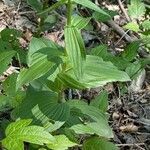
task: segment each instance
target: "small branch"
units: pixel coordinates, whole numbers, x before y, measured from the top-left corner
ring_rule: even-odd
[[[117,0],[120,8],[121,10],[124,14],[128,22],[131,22],[132,21],[130,17],[128,15],[127,11],[125,9],[121,0]]]
[[[130,43],[136,40],[138,40],[138,38],[134,36],[134,37],[129,36],[121,27],[112,20],[110,20],[106,22],[107,25],[112,28],[122,37],[123,35],[123,37],[126,41]]]
[[[113,30],[114,28],[114,31],[120,35],[122,37],[129,43],[139,40],[136,36],[133,35],[132,37],[125,32],[121,27],[112,20],[110,20],[105,23],[105,24],[112,28]],[[148,54],[146,50],[144,48],[140,47],[139,55],[142,57],[146,58],[150,57],[149,55],[148,57]]]
[[[138,146],[136,145],[141,146],[146,144],[144,143],[137,143],[133,144],[117,144],[118,147],[122,147],[131,146]]]
[[[37,14],[40,15],[44,15],[44,14],[54,10],[65,3],[67,0],[61,0],[55,3],[55,4],[43,11]]]
[[[116,42],[115,46],[118,45],[118,44],[124,37],[129,31],[128,29],[123,36],[122,34],[122,37]]]

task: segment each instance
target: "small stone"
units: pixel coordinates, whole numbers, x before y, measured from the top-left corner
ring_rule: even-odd
[[[112,116],[113,119],[116,120],[114,119],[119,119],[120,115],[116,112],[114,112]]]
[[[138,131],[138,127],[136,125],[132,124],[127,124],[129,125],[120,126],[120,128],[119,129],[123,132],[137,132]]]
[[[123,105],[122,104],[121,98],[120,100],[119,97],[116,101],[116,104],[119,106]]]
[[[147,103],[149,101],[146,99],[142,99],[139,101],[143,104]]]

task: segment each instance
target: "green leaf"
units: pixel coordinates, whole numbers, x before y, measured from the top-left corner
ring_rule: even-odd
[[[7,28],[3,30],[0,32],[1,37],[3,41],[12,42],[18,38],[21,37],[21,32],[15,29],[9,29]]]
[[[97,134],[95,130],[94,130],[90,127],[88,125],[80,124],[76,124],[78,125],[74,125],[69,129],[75,130],[73,131],[77,134],[82,134],[83,135],[88,134],[92,135]],[[100,134],[100,136],[101,136],[101,135]]]
[[[49,47],[49,51],[56,49],[59,50],[57,49],[62,49],[60,46],[53,42],[47,39],[43,38],[32,38],[32,39],[29,46],[28,59],[28,66],[30,66],[35,63],[35,61],[34,56],[36,55],[32,55],[41,49],[43,48],[47,48],[48,49]]]
[[[0,52],[0,65],[1,63],[0,70],[0,76],[5,70],[6,72],[7,67],[8,69],[8,64],[10,63],[12,58],[15,54],[16,52],[12,50],[8,51],[4,51]]]
[[[41,60],[40,60],[27,69],[25,69],[21,70],[21,71],[18,76],[17,81],[16,89],[17,87],[17,89],[21,87],[22,85],[30,82],[42,76],[52,69],[53,70],[52,68],[54,67],[55,63],[54,63],[50,61],[49,62],[46,58]]]
[[[83,150],[120,150],[112,143],[107,141],[107,140],[101,138],[95,137],[93,137],[87,140],[83,143]]]
[[[141,23],[143,24],[141,24],[144,29],[146,30],[150,30],[150,20],[145,20],[145,21]]]
[[[108,58],[106,57],[110,57],[108,56],[110,55],[107,50],[108,48],[108,46],[104,44],[102,44],[98,46],[92,49],[91,48],[91,53],[89,54],[96,56],[102,57],[104,60]]]
[[[29,126],[29,124],[33,121],[31,120],[22,120],[12,123],[7,127],[6,132],[6,138],[2,140],[2,145],[9,150],[24,150],[24,146],[23,142],[27,142],[40,145],[46,144],[50,142],[55,141],[55,139],[52,135],[47,132],[46,132],[44,128],[39,126]]]
[[[137,32],[141,31],[138,24],[134,22],[131,22],[127,24],[123,27],[126,29],[128,29],[132,31]]]
[[[83,82],[82,84],[81,82],[77,80],[75,76],[73,76],[73,72],[71,72],[71,75],[70,75],[63,73],[58,74],[58,80],[63,84],[65,84],[63,85],[69,88],[78,89],[85,89],[86,87]]]
[[[13,107],[16,107],[22,100],[25,96],[26,92],[24,91],[16,91],[16,84],[17,74],[12,74],[12,75],[7,77],[7,79],[2,83],[3,95],[1,95],[5,97],[5,100],[1,101],[3,102],[3,107],[7,106],[6,107],[6,108],[8,107],[9,109]]]
[[[7,77],[7,79],[2,83],[3,93],[4,91],[5,95],[10,96],[14,96],[16,92],[16,88],[15,84],[16,86],[17,74],[12,74],[12,75]]]
[[[109,136],[107,131],[106,133],[107,128],[103,126],[103,123],[100,123],[94,122],[92,123],[85,123],[85,126],[84,124],[80,124],[74,125],[69,129],[75,130],[73,131],[77,134],[81,134],[83,135],[87,134],[94,135],[94,134],[99,136],[101,137],[112,138],[111,136],[112,136],[112,132],[111,135],[110,135]]]
[[[33,119],[33,123],[39,124],[39,123],[45,126],[50,120],[54,120],[62,122],[66,121],[68,118],[70,113],[70,109],[67,103],[58,103],[57,100],[58,99],[57,94],[51,92],[45,91],[43,91],[37,92],[32,89],[29,89],[29,91],[27,91],[27,95],[21,104],[13,111],[12,116],[15,119],[20,118],[24,119],[31,118]],[[29,109],[26,109],[27,108]]]
[[[124,71],[128,65],[129,66],[131,64],[125,57],[119,56],[112,56],[114,57],[110,57],[109,60],[110,61],[120,70],[123,70]],[[124,52],[123,51],[123,53],[124,53]]]
[[[85,83],[83,84],[87,87],[95,87],[104,85],[109,82],[122,81],[122,82],[131,80],[130,79],[126,73],[119,70],[110,62],[106,62],[101,59],[100,57],[88,55],[87,58],[85,65],[83,79],[82,78],[81,83]]]
[[[27,3],[32,6],[32,8],[38,12],[42,11],[43,7],[43,2],[42,4],[41,0],[27,0]]]
[[[135,42],[130,43],[125,49],[123,53],[122,52],[122,57],[128,61],[132,61],[136,56],[138,52],[140,44],[140,42],[139,41],[135,41]]]
[[[0,112],[2,112],[8,110],[10,107],[10,101],[9,97],[8,97],[4,95],[0,95]]]
[[[67,73],[62,73],[58,75],[59,80],[67,87],[75,88],[77,89],[81,89],[97,87],[105,85],[106,83],[118,81],[124,82],[125,81],[130,81],[130,79],[128,75],[124,72],[119,70],[110,62],[106,62],[102,60],[103,59],[97,56],[87,55],[87,57],[86,61],[84,65],[83,76],[81,79],[77,79],[73,74],[73,72],[71,69],[66,72]]]
[[[88,18],[84,18],[80,16],[76,15],[74,16],[73,16],[71,21],[71,25],[74,26],[80,30],[86,27],[91,19],[90,17]]]
[[[108,95],[107,91],[103,91],[99,94],[101,95],[98,95],[95,99],[91,101],[90,105],[98,108],[102,111],[105,112],[107,111],[109,103],[108,105]]]
[[[65,27],[65,37],[66,51],[69,59],[73,68],[75,76],[80,79],[83,74],[83,61],[84,61],[86,56],[85,53],[85,47],[81,36],[79,30],[75,27]]]
[[[92,16],[93,16],[93,18],[100,22],[104,22],[108,21],[116,15],[118,14],[114,11],[105,9],[101,9],[109,15],[110,16],[107,16],[103,14],[98,12],[94,12]]]
[[[140,62],[137,61],[137,62],[132,63],[131,65],[127,67],[125,71],[127,72],[127,74],[132,78],[130,79],[135,79],[133,78],[137,77],[138,74],[142,71],[142,67]]]
[[[69,101],[68,103],[71,109],[75,108],[80,110],[84,115],[89,116],[92,120],[92,122],[91,123],[87,123],[86,128],[83,129],[87,131],[90,127],[90,132],[97,134],[104,137],[111,138],[113,137],[113,134],[111,128],[109,127],[106,115],[104,115],[102,111],[101,111],[97,108],[96,107],[87,105],[85,102],[76,100],[71,100],[73,101]],[[82,127],[84,127],[80,125],[81,129],[79,128],[82,133]]]
[[[79,0],[72,0],[72,1],[76,2],[76,3],[91,9],[95,11],[100,13],[101,14],[102,14],[107,17],[110,17],[106,12],[99,8],[99,7],[89,0],[83,0],[85,1],[81,0],[83,1]]]
[[[144,3],[140,0],[131,0],[131,3],[128,7],[128,12],[130,16],[131,17],[137,19],[138,19],[144,15],[146,11]]]
[[[58,136],[54,136],[56,140],[57,141],[47,144],[47,147],[53,150],[65,150],[69,148],[70,147],[76,146],[77,144],[72,142],[64,135],[56,135]]]
[[[46,129],[46,131],[50,132],[54,132],[55,131],[64,125],[65,122],[55,121],[55,123],[53,125],[51,122],[47,122],[47,124],[44,124],[44,126]]]

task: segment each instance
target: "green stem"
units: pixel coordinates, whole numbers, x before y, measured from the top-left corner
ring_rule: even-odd
[[[67,25],[70,26],[71,25],[71,21],[72,11],[72,4],[71,0],[68,0],[67,9]]]
[[[67,0],[61,0],[59,1],[50,7],[43,11],[39,13],[38,14],[38,15],[42,15],[49,12],[54,10],[65,3]]]
[[[64,91],[62,89],[62,91],[58,93],[58,103],[64,103],[65,101]]]

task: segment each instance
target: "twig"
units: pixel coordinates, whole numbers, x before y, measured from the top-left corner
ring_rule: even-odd
[[[121,37],[122,35],[124,39],[128,42],[130,43],[136,40],[137,40],[139,39],[134,36],[133,38],[127,34],[126,33],[121,27],[112,20],[110,20],[106,22],[106,24],[114,29]],[[123,35],[124,35],[125,36],[123,36]]]
[[[115,46],[117,46],[119,42],[120,42],[129,31],[128,29],[123,36],[122,34],[122,37],[116,42]]]
[[[34,11],[26,11],[24,12],[19,12],[19,15],[30,14],[34,14],[36,12]]]
[[[117,144],[118,147],[122,147],[131,146],[138,146],[136,145],[141,146],[146,144],[144,143],[134,143],[136,144],[132,143],[134,144]]]
[[[136,144],[134,145],[142,150],[146,150],[140,146]]]
[[[130,17],[128,15],[126,10],[125,9],[121,0],[117,0],[120,8],[121,10],[124,14],[128,22],[131,22],[132,21]]]
[[[133,34],[132,38],[130,35],[126,34],[126,32],[117,24],[112,20],[110,20],[104,23],[115,30],[114,31],[120,35],[122,37],[123,35],[123,37],[128,43],[132,43],[132,42],[140,40],[135,36]],[[139,55],[142,57],[147,58],[149,58],[149,56],[147,52],[144,48],[140,47]]]

